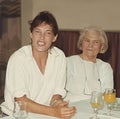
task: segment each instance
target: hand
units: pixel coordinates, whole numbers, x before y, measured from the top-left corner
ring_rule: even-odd
[[[50,102],[50,106],[55,106],[62,102],[63,100],[61,95],[57,94],[55,96],[54,94]]]
[[[64,102],[62,102],[57,105],[53,107],[54,111],[54,116],[57,117],[64,119],[69,119],[75,114],[76,110],[76,108],[74,107],[68,107],[68,102],[62,101]]]
[[[52,106],[53,107],[58,105],[64,101],[62,100],[54,100],[51,104],[50,102],[50,106]]]

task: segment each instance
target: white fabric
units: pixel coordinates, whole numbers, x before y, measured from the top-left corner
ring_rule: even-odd
[[[70,102],[69,107],[74,106],[76,107],[76,111],[75,115],[70,119],[89,119],[89,118],[94,116],[93,109],[91,106],[90,101],[91,100],[82,100],[77,102],[71,103]],[[103,106],[103,108],[99,109],[98,112],[98,117],[101,119],[120,119],[120,111],[116,111],[112,110],[112,116],[105,115],[107,112],[107,107],[105,103]],[[60,119],[52,116],[51,116],[39,114],[32,113],[28,113],[28,115],[27,119]],[[0,119],[16,119],[12,116],[7,116],[3,118]],[[118,99],[117,99],[118,101],[120,100]]]
[[[70,103],[69,106],[75,106],[76,108],[76,112],[77,112],[73,118],[71,119],[88,119],[94,115],[94,113],[92,112],[94,112],[92,107],[90,103],[90,99],[86,99],[88,100],[83,100],[76,102]],[[101,119],[120,119],[120,111],[116,111],[112,110],[112,116],[104,115],[107,114],[107,105],[104,103],[103,107],[98,110],[98,117]],[[118,103],[120,98],[118,98],[117,97]]]
[[[2,111],[7,114],[9,115],[12,114],[13,106],[14,106],[13,101],[14,103],[14,97],[20,97],[24,95],[25,95],[32,100],[38,103],[42,104],[49,105],[51,98],[54,94],[59,94],[63,96],[64,97],[66,93],[65,89],[64,88],[66,80],[66,59],[64,53],[59,49],[55,47],[52,48],[49,53],[46,66],[44,75],[41,73],[32,55],[32,50],[31,45],[29,45],[23,47],[17,51],[10,57],[7,68],[6,82],[5,89],[5,102],[2,103]]]
[[[72,102],[80,100],[82,100],[90,98],[90,96],[84,94],[91,93],[92,90],[100,90],[100,88],[103,93],[106,87],[107,88],[113,88],[113,71],[110,65],[110,64],[107,63],[99,59],[97,59],[96,63],[91,62],[83,60],[79,55],[75,55],[73,56],[67,57],[67,81],[66,88],[68,92],[67,91],[67,95],[65,99],[66,100],[68,100]],[[85,86],[87,83],[88,85],[85,88]],[[88,92],[85,92],[86,88]]]

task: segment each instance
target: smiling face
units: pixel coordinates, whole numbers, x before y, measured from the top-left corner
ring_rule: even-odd
[[[43,22],[43,23],[34,28],[32,32],[31,31],[30,36],[32,40],[32,46],[33,50],[40,52],[48,52],[49,48],[51,47],[52,43],[56,41],[57,36],[54,35],[53,30],[51,26]]]
[[[98,32],[94,31],[88,31],[90,32],[86,32],[86,34],[82,42],[82,49],[83,53],[82,53],[86,60],[93,59],[95,60],[97,56],[97,55],[101,49],[102,48],[102,44],[100,38],[100,34]]]

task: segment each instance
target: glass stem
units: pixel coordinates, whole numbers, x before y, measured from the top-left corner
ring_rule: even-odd
[[[112,105],[110,104],[108,104],[107,107],[108,111],[107,115],[111,116]]]
[[[96,119],[97,119],[98,112],[97,108],[94,108],[95,118]]]

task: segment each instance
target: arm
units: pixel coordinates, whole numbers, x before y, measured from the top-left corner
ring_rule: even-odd
[[[55,83],[56,86],[54,91],[54,95],[58,94],[61,95],[61,98],[64,98],[66,94],[65,86],[66,80],[66,59],[63,53],[59,55],[61,56],[57,57],[59,58],[57,59],[56,60],[58,66],[57,70],[56,81],[55,80],[56,84]]]
[[[113,71],[110,65],[110,64],[107,63],[101,67],[100,73],[100,77],[102,85],[102,90],[104,93],[105,88],[113,88],[114,87],[113,76]]]
[[[15,101],[23,101],[27,102],[27,111],[30,112],[34,113],[43,114],[51,116],[53,116],[65,119],[71,118],[74,114],[76,110],[75,107],[71,107],[69,108],[64,105],[67,105],[67,102],[60,103],[59,105],[53,106],[47,106],[39,104],[29,99],[25,96],[19,98],[15,98]],[[56,96],[54,97],[58,97],[60,96]]]

